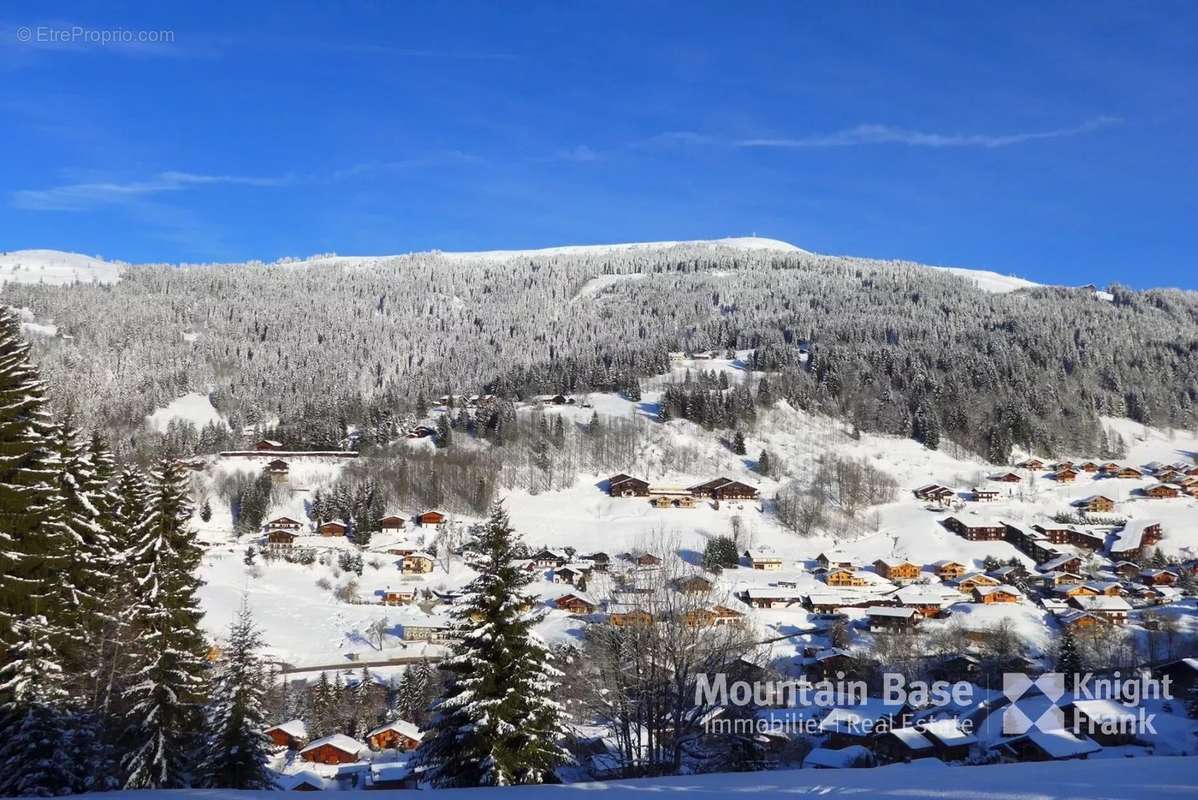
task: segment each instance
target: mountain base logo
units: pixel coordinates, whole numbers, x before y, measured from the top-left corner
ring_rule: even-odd
[[[1065,732],[1076,735],[1136,736],[1156,733],[1154,722],[1156,715],[1142,705],[1146,699],[1172,700],[1171,679],[1167,676],[1161,679],[1140,675],[1125,678],[1117,671],[1108,677],[1097,677],[1092,673],[1074,673],[1070,682],[1064,673],[1045,673],[1034,678],[1024,673],[1003,673],[1003,695],[1009,704],[1003,708],[1002,733],[1013,737],[1036,731],[1047,733]],[[1068,692],[1070,700],[1062,703]],[[1028,712],[1034,709],[1035,719]],[[1022,702],[1026,698],[1039,700]]]

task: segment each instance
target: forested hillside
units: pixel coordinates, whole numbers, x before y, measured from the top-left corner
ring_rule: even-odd
[[[1198,294],[1173,290],[1133,291],[1113,286],[1111,301],[1087,289],[1030,288],[1004,294],[986,293],[962,276],[905,263],[683,245],[671,248],[492,259],[419,254],[373,262],[132,267],[115,285],[7,285],[2,299],[58,326],[56,337],[38,337],[35,356],[59,393],[54,399],[88,422],[129,431],[152,410],[189,391],[207,391],[234,426],[273,418],[335,438],[348,424],[411,410],[444,393],[488,391],[512,397],[538,392],[613,389],[635,393],[638,380],[665,371],[670,350],[755,349],[754,368],[782,372],[766,387],[772,396],[846,417],[862,429],[912,436],[934,445],[942,435],[1000,462],[1012,445],[1091,452],[1104,449],[1098,415],[1126,416],[1162,426],[1194,427],[1198,379]],[[745,423],[753,404],[685,399],[672,410],[716,427]],[[711,399],[719,387],[695,390]]]

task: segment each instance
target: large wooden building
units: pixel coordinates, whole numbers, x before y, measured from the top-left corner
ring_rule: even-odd
[[[1005,537],[1005,528],[1000,522],[986,521],[963,520],[957,517],[948,517],[940,523],[947,529],[969,541],[1002,541]]]
[[[716,500],[750,500],[757,499],[759,492],[756,488],[742,482],[732,480],[725,477],[720,477],[689,488],[690,493],[697,498],[708,498]]]
[[[608,478],[608,494],[613,497],[634,497],[649,496],[649,485],[646,481],[621,473]]]
[[[412,723],[402,720],[395,720],[375,729],[367,735],[366,740],[372,750],[388,750],[409,751],[418,747],[422,739],[422,734],[417,726]]]

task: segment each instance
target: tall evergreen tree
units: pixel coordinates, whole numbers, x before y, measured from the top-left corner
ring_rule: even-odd
[[[267,675],[258,653],[264,642],[254,623],[250,609],[244,600],[230,631],[227,644],[217,668],[206,716],[207,737],[200,762],[198,784],[206,787],[256,790],[273,788],[274,783],[266,764],[270,742],[264,731],[268,723],[264,703]]]
[[[140,645],[130,684],[123,693],[127,711],[125,768],[127,772],[126,788],[186,788],[202,719],[201,711],[205,684],[205,643],[198,626],[201,615],[196,594],[201,582],[194,576],[202,555],[187,525],[191,512],[187,496],[187,477],[182,466],[166,458],[151,474],[146,518],[138,528],[131,558],[136,583],[132,588],[135,596],[130,623]]]
[[[72,781],[78,769],[75,755],[68,746],[71,728],[68,716],[68,697],[54,641],[57,632],[44,616],[34,615],[20,621],[13,632],[17,638],[10,648],[4,665],[0,670],[0,682],[5,688],[5,699],[0,708],[0,796],[33,795],[52,796],[80,790]]]
[[[445,694],[434,705],[428,732],[419,751],[419,761],[427,767],[430,781],[437,787],[527,784],[554,781],[554,769],[569,758],[558,742],[563,733],[560,705],[553,698],[560,672],[551,665],[549,651],[532,630],[540,615],[529,611],[536,601],[526,590],[533,577],[515,565],[520,543],[500,502],[493,504],[488,522],[478,528],[470,548],[472,567],[479,572],[453,616],[462,638],[450,657],[440,665],[446,677]]]

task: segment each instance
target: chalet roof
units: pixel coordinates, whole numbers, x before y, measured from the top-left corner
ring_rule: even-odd
[[[795,589],[785,589],[777,587],[751,587],[746,590],[746,595],[751,599],[790,600],[795,600],[801,598],[801,593]]]
[[[406,559],[421,559],[431,561],[435,561],[435,556],[423,551],[417,551],[403,557]]]
[[[872,617],[878,617],[902,619],[912,619],[918,613],[916,608],[902,608],[882,606],[873,606],[865,610],[866,615]]]
[[[1072,561],[1076,560],[1080,560],[1080,556],[1073,554],[1066,553],[1057,556],[1037,565],[1037,569],[1043,572],[1047,572],[1058,571],[1059,568]]]
[[[840,749],[816,748],[810,751],[803,759],[802,764],[803,768],[812,768],[816,767],[837,769],[849,767],[859,762],[868,762],[872,757],[869,750],[860,745],[851,745]]]
[[[1062,728],[1046,731],[1034,727],[1024,737],[1051,758],[1056,759],[1064,759],[1082,756],[1101,750],[1102,746],[1093,740],[1080,738]]]
[[[977,738],[972,734],[962,729],[958,719],[943,719],[921,723],[920,727],[925,734],[930,736],[948,746],[960,746],[976,744]]]
[[[333,783],[332,779],[328,781],[321,776],[310,770],[304,770],[296,773],[279,775],[276,780],[278,787],[285,791],[293,791],[302,786],[309,786],[314,789],[321,790],[325,789],[328,785]]]
[[[406,778],[414,773],[414,769],[411,760],[379,763],[372,763],[370,767],[370,781],[376,783],[396,781]]]
[[[777,562],[781,564],[782,560],[780,557],[770,554],[759,554],[751,556],[751,560],[755,562]]]
[[[981,596],[985,597],[995,593],[1004,593],[1016,596],[1022,596],[1018,589],[1007,584],[1002,584],[995,586],[979,586],[975,587],[975,591]]]
[[[418,726],[410,722],[403,720],[394,720],[383,725],[371,731],[366,738],[372,738],[377,735],[389,731],[393,731],[416,741],[421,741],[423,736]]]
[[[920,567],[921,565],[906,559],[886,558],[876,559],[874,563],[875,565],[880,563],[889,568],[894,568],[904,566],[911,566]]]
[[[1124,552],[1137,549],[1141,547],[1144,535],[1146,529],[1154,525],[1160,525],[1159,520],[1151,519],[1129,519],[1121,530],[1116,533],[1116,537],[1109,547],[1111,553]]]
[[[1176,578],[1179,577],[1176,571],[1168,569],[1155,569],[1145,569],[1141,571],[1140,575],[1144,577],[1152,578],[1163,575],[1171,575]]]
[[[1129,707],[1109,699],[1085,699],[1081,700],[1075,700],[1065,705],[1064,708],[1074,708],[1096,723],[1113,722],[1124,722],[1138,720],[1137,712]]]
[[[580,591],[576,591],[561,595],[557,600],[559,601],[568,598],[574,598],[595,607],[599,604],[589,595]]]
[[[307,738],[306,723],[301,719],[294,719],[266,728],[267,732],[277,730],[293,738],[302,740]]]
[[[913,586],[901,587],[894,595],[901,603],[914,605],[929,606],[935,605],[941,607],[966,599],[961,593],[945,587],[929,586]]]
[[[1096,596],[1074,596],[1071,601],[1082,610],[1098,612],[1129,612],[1132,607],[1124,597],[1103,595],[1101,594]]]
[[[263,439],[256,442],[259,444],[264,444],[273,447],[282,447],[282,443],[278,441],[274,440],[267,439]]]
[[[932,563],[933,567],[941,568],[949,566],[961,566],[963,567],[968,566],[962,562],[950,559],[942,559]]]
[[[301,754],[313,751],[327,745],[346,753],[356,756],[368,748],[364,743],[343,734],[333,734],[312,742],[300,751]]]

